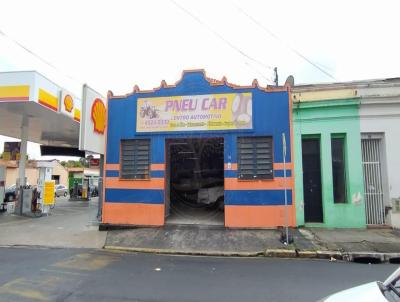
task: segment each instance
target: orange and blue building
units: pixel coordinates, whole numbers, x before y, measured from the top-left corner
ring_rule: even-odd
[[[225,227],[258,228],[276,227],[285,225],[285,213],[287,209],[289,226],[296,226],[296,220],[294,190],[292,105],[289,86],[261,88],[255,79],[250,86],[240,86],[229,83],[225,78],[218,80],[208,78],[202,70],[183,71],[182,77],[175,85],[168,85],[164,80],[158,88],[145,91],[135,87],[133,92],[122,96],[115,96],[109,91],[108,101],[104,174],[104,194],[102,224],[110,225],[161,226],[165,224],[168,211],[168,177],[173,172],[168,169],[167,141],[172,139],[223,138],[224,184],[224,223]],[[240,138],[256,138],[267,137],[271,140],[271,170],[266,178],[243,178],[238,152]],[[124,142],[131,140],[146,140],[149,144],[147,173],[138,177],[124,177],[122,151]],[[284,150],[283,133],[286,139],[286,154],[284,159]],[[200,119],[205,118],[214,119],[212,123]],[[286,169],[286,178],[284,178],[284,161]],[[209,110],[202,113],[194,110]],[[145,110],[153,110],[151,115]],[[172,118],[178,121],[171,123]],[[242,113],[236,111],[244,109]],[[287,205],[285,207],[285,193]]]

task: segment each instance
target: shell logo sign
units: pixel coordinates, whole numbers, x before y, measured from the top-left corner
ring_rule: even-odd
[[[62,90],[61,93],[59,100],[60,100],[59,109],[60,107],[60,112],[70,118],[78,122],[80,122],[81,102],[82,101],[69,92],[65,90]]]
[[[72,112],[72,111],[74,104],[73,99],[68,93],[64,98],[64,107],[67,112]]]
[[[98,154],[104,154],[105,139],[105,135],[107,120],[107,111],[106,106],[107,104],[104,97],[99,93],[84,83],[82,95],[82,111],[80,129],[79,149]]]
[[[106,118],[106,109],[104,103],[100,98],[96,98],[93,103],[92,105],[91,112],[91,119],[93,122],[94,128],[94,132],[101,134],[104,134]]]

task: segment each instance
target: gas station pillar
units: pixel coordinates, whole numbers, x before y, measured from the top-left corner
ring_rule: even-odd
[[[28,121],[26,116],[24,116],[23,121],[21,127],[21,144],[20,149],[19,170],[19,184],[20,186],[24,186],[26,185],[25,180],[25,171],[26,161],[27,151],[28,131]]]

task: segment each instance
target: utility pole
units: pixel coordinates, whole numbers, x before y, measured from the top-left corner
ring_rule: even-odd
[[[274,70],[274,80],[275,86],[278,86],[278,74],[277,67],[275,67]]]
[[[285,244],[286,245],[290,245],[288,244],[293,243],[293,238],[289,233],[289,217],[288,208],[287,187],[287,183],[286,162],[286,155],[287,151],[286,137],[284,131],[282,134],[282,147],[283,163],[284,183],[284,191],[285,211],[285,228],[281,235],[281,242]]]

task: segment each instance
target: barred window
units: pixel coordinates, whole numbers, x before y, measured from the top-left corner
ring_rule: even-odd
[[[121,140],[121,179],[145,179],[149,178],[150,162],[150,139],[133,139],[129,140]]]
[[[347,198],[346,195],[346,179],[345,144],[345,136],[332,135],[331,140],[332,169],[333,186],[334,196],[334,203],[345,203]]]
[[[238,179],[273,179],[273,142],[272,137],[264,137],[256,136],[254,137],[238,137],[237,144],[238,148]]]

